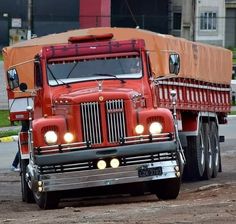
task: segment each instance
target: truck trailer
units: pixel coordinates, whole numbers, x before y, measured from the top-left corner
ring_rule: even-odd
[[[145,30],[128,28],[91,28],[65,32],[32,39],[4,48],[3,53],[9,103],[10,121],[22,121],[22,129],[19,134],[22,200],[29,203],[35,201],[41,209],[55,208],[63,196],[74,192],[80,194],[99,191],[112,192],[118,189],[133,194],[148,192],[155,194],[161,199],[175,199],[179,194],[182,177],[197,180],[214,178],[222,169],[221,165],[220,142],[224,138],[219,135],[219,124],[227,123],[227,115],[230,111],[230,84],[232,72],[232,55],[230,51],[223,48],[190,41],[168,35],[164,35]]]

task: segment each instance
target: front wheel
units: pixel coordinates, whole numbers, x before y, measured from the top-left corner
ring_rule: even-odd
[[[180,190],[181,182],[180,178],[172,178],[174,179],[169,179],[156,181],[156,182],[152,184],[151,188],[151,192],[155,194],[160,199],[165,200],[176,199],[178,196]]]
[[[33,191],[34,198],[38,206],[42,209],[54,209],[58,207],[59,202],[59,198],[57,193],[55,192],[41,192],[35,191],[34,193]]]
[[[28,185],[27,181],[26,180],[26,169],[29,162],[25,158],[25,160],[20,159],[20,163],[21,177],[21,187],[22,197],[22,201],[29,203],[31,203],[35,202],[34,199],[33,194],[31,190]]]
[[[205,171],[205,154],[206,156],[205,150],[204,131],[204,125],[200,120],[197,136],[189,136],[187,139],[187,148],[185,149],[186,163],[184,169],[184,175],[186,179],[197,180],[201,179]]]

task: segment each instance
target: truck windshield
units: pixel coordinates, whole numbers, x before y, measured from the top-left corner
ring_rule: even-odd
[[[47,64],[47,74],[49,85],[54,86],[59,85],[76,82],[85,81],[107,79],[112,79],[119,80],[124,82],[124,79],[136,79],[142,77],[142,65],[141,60],[139,56],[123,56],[121,57],[94,58],[75,60],[50,60]]]

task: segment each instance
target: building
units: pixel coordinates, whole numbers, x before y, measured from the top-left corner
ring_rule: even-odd
[[[181,36],[191,40],[222,46],[236,46],[236,36],[235,18],[236,14],[236,1],[230,0],[148,0],[148,5],[146,1],[134,0],[51,0],[44,1],[27,0],[0,0],[0,49],[4,46],[23,40],[27,38],[27,32],[30,26],[33,34],[39,36],[66,31],[73,29],[84,28],[93,26],[109,26],[138,27],[165,34],[171,34],[175,36]],[[29,24],[29,17],[28,2],[32,2],[31,13],[31,19]]]
[[[195,33],[194,38],[195,36],[195,41],[221,46],[225,46],[225,0],[197,0],[195,4]]]
[[[226,20],[225,25],[226,23],[225,32],[225,47],[230,48],[236,47],[236,0],[227,0],[225,1],[226,9]]]
[[[171,34],[184,37],[188,39],[200,42],[221,46],[225,46],[225,0],[184,0],[180,1],[176,0],[172,0],[171,13],[172,20],[172,25]]]

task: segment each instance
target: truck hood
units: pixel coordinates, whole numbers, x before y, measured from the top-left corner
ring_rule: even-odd
[[[75,104],[83,102],[102,101],[104,101],[112,99],[123,99],[125,100],[132,99],[135,97],[141,96],[142,94],[133,89],[127,88],[123,88],[105,87],[101,89],[97,87],[93,88],[87,88],[74,91],[73,91],[69,93],[58,93],[54,95],[53,100],[55,103],[59,103],[64,104],[62,103],[71,104]]]

